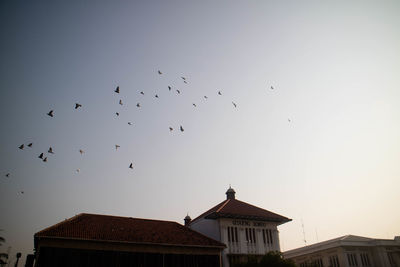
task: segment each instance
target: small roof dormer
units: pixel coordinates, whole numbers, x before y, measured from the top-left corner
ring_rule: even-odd
[[[227,199],[235,199],[235,195],[236,193],[234,189],[229,186],[229,189],[226,191]]]

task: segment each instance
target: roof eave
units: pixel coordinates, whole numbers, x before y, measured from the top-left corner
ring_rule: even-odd
[[[281,224],[292,221],[293,220],[285,217],[279,218],[266,217],[260,216],[242,215],[226,213],[220,213],[214,212],[209,214],[204,217],[206,219],[214,219],[224,218],[237,219],[256,220],[261,221],[276,222],[280,224]]]

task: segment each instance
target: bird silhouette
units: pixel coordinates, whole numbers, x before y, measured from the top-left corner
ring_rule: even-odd
[[[130,163],[129,168],[132,169],[133,169],[133,163]]]
[[[79,149],[79,151],[81,155],[85,153],[84,152],[82,149]]]
[[[24,144],[21,144],[18,148],[22,150],[24,149]]]
[[[122,100],[120,98],[119,103],[121,105],[123,105]]]
[[[134,125],[130,122],[128,122],[128,125]]]
[[[137,103],[136,107],[137,105],[137,107],[141,107],[140,103]]]
[[[145,92],[141,91],[140,94],[144,95],[144,93]]]
[[[120,115],[118,112],[114,113],[118,116]]]
[[[184,132],[184,130],[182,126],[180,126],[180,131],[183,132]]]
[[[272,86],[269,88],[272,90],[274,90],[274,87]]]
[[[232,103],[235,108],[237,107],[237,104],[233,102]]]
[[[43,159],[44,153],[41,153],[38,157],[38,158]]]
[[[197,107],[195,103],[193,103],[191,104],[195,107]]]
[[[10,175],[10,173],[8,173],[4,176],[9,177]]]
[[[186,80],[186,78],[182,76],[180,77],[184,80]]]
[[[221,91],[218,91],[218,95],[222,95]]]
[[[288,117],[288,122],[292,122],[291,121]]]
[[[162,75],[161,74],[163,73],[159,70],[158,69],[158,74]]]
[[[171,127],[168,128],[170,129],[168,130],[173,131],[173,128]]]
[[[43,160],[43,162],[47,162],[47,158],[46,156]]]
[[[120,91],[119,86],[117,86],[114,92],[116,93],[120,93]]]
[[[116,143],[115,148],[117,151],[118,149],[119,147],[120,149],[120,145],[117,145]]]
[[[48,152],[49,153],[54,154],[52,147],[49,147]]]
[[[159,98],[159,97],[156,93],[155,98]]]
[[[77,108],[82,107],[82,105],[78,103],[75,104],[75,109],[79,109]]]
[[[24,191],[20,191],[19,193],[24,194]]]
[[[30,143],[26,146],[31,147],[32,147],[33,143]]]
[[[76,172],[79,173],[80,171],[80,169],[76,169]]]
[[[180,90],[176,90],[177,93],[180,94]]]
[[[168,86],[169,91],[171,91],[172,87],[171,89],[171,86]]]
[[[187,84],[187,82],[188,81],[184,80],[184,83]]]
[[[47,113],[48,116],[53,117],[54,116],[53,112],[55,111],[51,110]]]

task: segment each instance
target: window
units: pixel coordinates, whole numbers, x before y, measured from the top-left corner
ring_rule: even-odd
[[[246,237],[246,241],[249,243],[256,243],[255,229],[253,228],[245,228]]]
[[[361,262],[362,266],[371,266],[368,254],[366,253],[362,253],[360,254]]]
[[[329,266],[332,267],[340,267],[338,257],[337,255],[332,255],[334,256],[330,256],[329,259]]]
[[[388,252],[387,254],[388,256],[389,262],[391,266],[396,266],[396,264],[393,258],[392,252]]]
[[[358,266],[357,257],[356,259],[356,254],[354,253],[350,253],[346,255],[348,256],[347,257],[349,265],[350,266]]]
[[[228,242],[238,242],[238,234],[237,227],[227,227],[228,235]]]

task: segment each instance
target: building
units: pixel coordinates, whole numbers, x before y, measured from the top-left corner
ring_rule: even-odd
[[[175,222],[103,215],[87,214],[80,214],[43,230],[34,235],[35,266],[40,267],[75,266],[90,267],[146,266],[159,267],[221,267],[221,252],[225,247],[225,245]]]
[[[270,251],[280,251],[278,225],[291,221],[291,219],[241,201],[235,198],[235,191],[230,187],[226,193],[227,198],[223,201],[194,219],[192,221],[188,215],[185,219],[185,225],[209,237],[224,243],[227,247],[223,250],[222,257],[223,266],[228,267],[232,265],[236,262],[242,262],[248,259],[249,255],[258,257]]]
[[[400,237],[395,237],[394,240],[382,239],[376,239],[351,235],[347,235],[341,237],[299,248],[287,251],[283,253],[285,258],[294,260],[297,266],[302,267],[312,266],[323,267],[350,267],[357,266],[380,267],[400,267]]]

